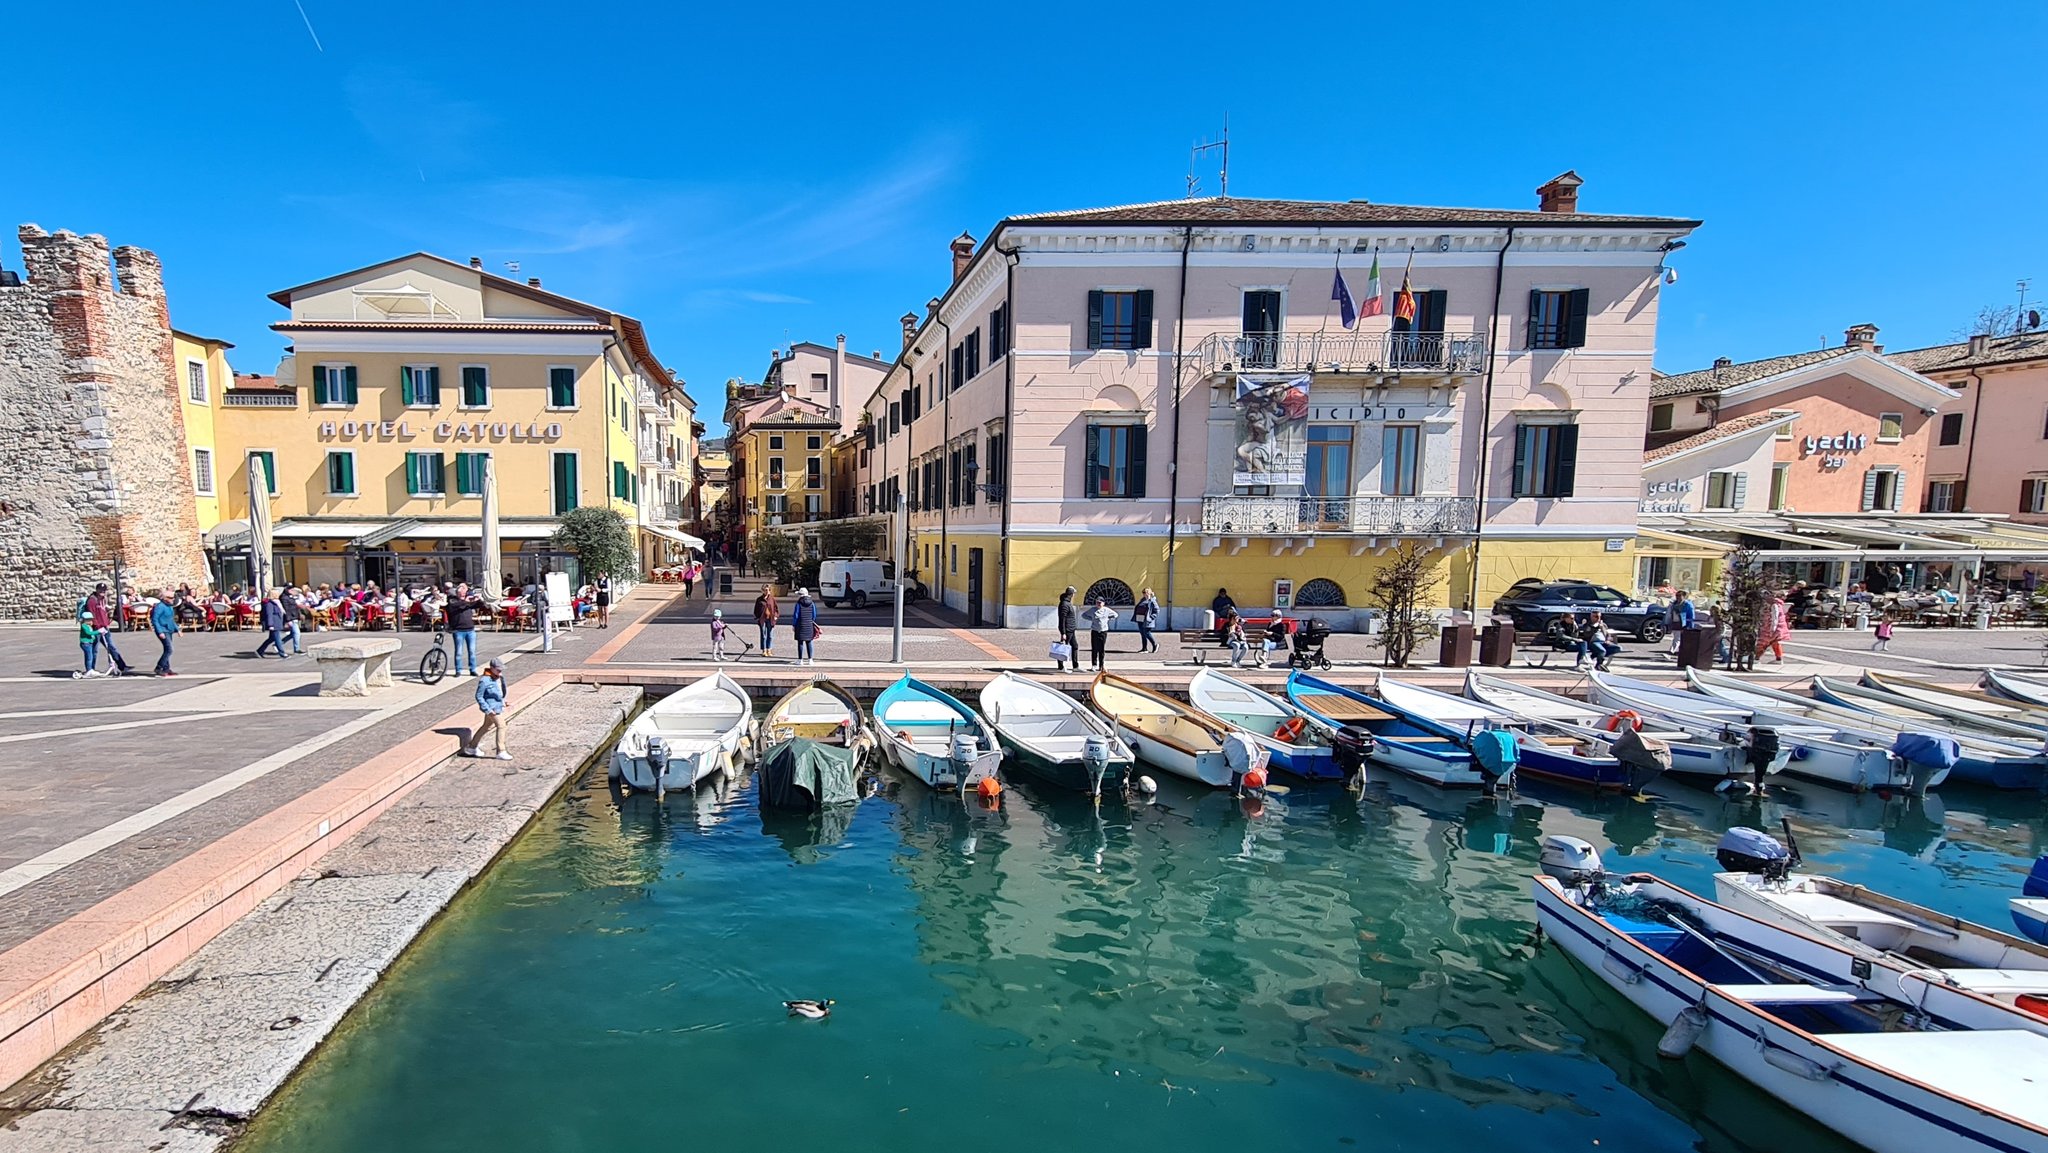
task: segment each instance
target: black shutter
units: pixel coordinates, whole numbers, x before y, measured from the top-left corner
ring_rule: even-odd
[[[1922,505],[1919,511],[1923,513],[1928,513],[1933,511],[1933,489],[1934,485],[1931,481],[1924,491]]]
[[[1127,495],[1133,498],[1142,498],[1146,495],[1147,429],[1145,425],[1134,425],[1127,428],[1127,474],[1128,478]]]
[[[1104,292],[1100,290],[1091,290],[1088,295],[1088,324],[1086,348],[1095,349],[1102,347],[1102,326],[1104,306]]]
[[[1528,426],[1517,425],[1514,434],[1511,480],[1511,496],[1520,497],[1529,495],[1524,479],[1527,455],[1527,441],[1532,429]]]
[[[1573,289],[1569,294],[1564,336],[1562,346],[1568,348],[1579,348],[1585,346],[1587,321],[1589,310],[1589,289]]]
[[[1140,289],[1135,294],[1134,329],[1131,347],[1137,349],[1148,349],[1153,347],[1153,291],[1148,289]]]
[[[1544,293],[1540,290],[1531,290],[1528,299],[1526,346],[1529,350],[1540,348],[1539,342],[1540,320]]]
[[[950,369],[950,382],[944,387],[940,389],[941,394],[957,389],[964,377],[964,364],[965,344],[955,344],[950,353],[949,365]]]
[[[1423,333],[1440,334],[1444,332],[1447,312],[1447,290],[1435,289],[1420,293],[1418,299],[1418,316],[1415,330]]]
[[[345,402],[352,406],[358,402],[359,396],[359,380],[357,367],[351,364],[344,367],[343,372],[343,389]]]
[[[970,443],[963,450],[963,471],[968,479],[963,494],[963,505],[972,506],[975,502],[977,483],[975,479],[978,471],[975,467],[977,451],[976,446]]]
[[[1085,456],[1082,495],[1091,499],[1102,495],[1097,479],[1099,465],[1098,443],[1101,426],[1092,423],[1084,426],[1085,438]],[[2022,507],[2026,504],[2023,498]]]
[[[1967,495],[1967,479],[1955,481],[1953,488],[1953,492],[1950,511],[1959,513],[1967,511],[1966,499]]]
[[[1575,424],[1555,426],[1554,463],[1553,481],[1549,495],[1556,497],[1566,497],[1574,494],[1577,443],[1579,430]]]
[[[2033,502],[2033,491],[2037,481],[2030,479],[2026,479],[2021,482],[2020,497],[2018,511],[2023,514],[2030,512]]]

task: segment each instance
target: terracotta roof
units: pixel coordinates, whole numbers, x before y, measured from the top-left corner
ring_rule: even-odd
[[[2048,330],[1992,338],[1982,355],[1972,356],[1968,342],[1949,344],[1884,354],[1890,359],[1914,371],[1924,373],[1958,370],[2009,363],[2048,359]]]
[[[498,320],[473,321],[307,320],[274,322],[270,327],[280,332],[337,330],[355,331],[468,332],[510,332],[607,335],[614,331],[610,325],[582,321]]]
[[[1839,346],[1672,375],[1653,380],[1650,391],[1653,400],[1677,396],[1713,394],[1740,385],[1850,354],[1857,349]]]
[[[1731,419],[1708,429],[1646,452],[1644,458],[1646,463],[1658,461],[1710,444],[1791,419],[1793,414],[1760,412]]]
[[[1330,202],[1245,198],[1207,197],[1011,216],[1004,223],[1134,223],[1335,224],[1339,225],[1414,224],[1470,225],[1503,224],[1565,228],[1582,225],[1605,226],[1615,225],[1691,229],[1702,222],[1683,218],[1380,204],[1359,200]]]
[[[274,375],[262,375],[250,373],[235,375],[227,386],[232,390],[264,390],[291,391],[287,389],[281,389]]]

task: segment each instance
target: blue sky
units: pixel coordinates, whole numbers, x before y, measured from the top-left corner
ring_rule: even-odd
[[[367,4],[320,0],[160,0],[150,3],[11,5],[9,186],[0,259],[20,267],[11,225],[26,220],[152,248],[164,257],[177,326],[234,341],[237,369],[270,372],[282,348],[268,291],[417,249],[520,266],[552,288],[635,315],[713,418],[727,376],[759,377],[774,346],[846,332],[855,351],[896,348],[896,319],[943,288],[949,239],[1010,214],[1182,196],[1192,142],[1231,120],[1231,190],[1239,195],[1532,208],[1536,184],[1569,167],[1586,179],[1581,208],[1704,218],[1666,295],[1658,364],[1673,371],[1838,342],[1846,325],[1869,320],[1895,349],[1945,341],[1983,305],[2013,303],[2017,277],[2036,277],[2033,298],[2048,302],[2048,159],[2038,53],[2048,40],[2048,5],[1946,8],[1922,4],[1302,5],[1284,12],[1200,3],[1127,11],[1094,5],[952,6],[453,3]]]

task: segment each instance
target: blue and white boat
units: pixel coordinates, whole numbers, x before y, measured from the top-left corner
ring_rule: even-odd
[[[1518,745],[1516,772],[1588,787],[1636,792],[1668,767],[1668,751],[1666,764],[1625,762],[1612,753],[1620,734],[1588,732],[1522,716],[1468,699],[1380,675],[1373,692],[1381,700],[1411,714],[1423,716],[1450,727],[1469,731],[1490,728],[1513,731]]]
[[[2029,939],[2044,944],[2048,944],[2048,855],[2044,855],[2035,862],[2023,889],[2023,895],[2010,901],[2010,913],[2019,931]]]
[[[2030,705],[2048,707],[2048,678],[2020,674],[1993,669],[1986,671],[1983,677],[1984,688],[1994,696]]]
[[[1207,667],[1194,674],[1187,691],[1188,699],[1197,708],[1246,733],[1268,751],[1270,767],[1311,780],[1342,780],[1345,775],[1332,747],[1333,727],[1277,695]]]
[[[1476,755],[1472,736],[1419,715],[1407,713],[1386,700],[1296,670],[1291,673],[1284,689],[1289,700],[1332,727],[1357,726],[1368,730],[1375,740],[1369,757],[1380,764],[1438,786],[1491,788],[1512,782],[1516,746],[1511,739],[1488,743],[1493,748],[1505,747],[1505,764],[1496,754],[1489,765]]]
[[[952,696],[906,674],[880,692],[872,707],[880,745],[890,760],[931,788],[946,790],[971,788],[999,769],[1003,752],[995,734],[977,713]]]
[[[1812,678],[1812,692],[1815,698],[1841,707],[1887,717],[1948,736],[1977,735],[2020,747],[2048,748],[2048,731],[1986,712],[1953,707],[1886,689],[1875,688],[1837,678],[1817,675]]]
[[[1719,723],[1675,724],[1653,715],[1640,717],[1639,734],[1664,744],[1671,752],[1670,774],[1694,786],[1710,788],[1752,776],[1738,735]],[[1622,725],[1617,710],[1549,692],[1475,670],[1468,670],[1465,692],[1467,698],[1514,715],[1560,727],[1564,731],[1610,740]]]

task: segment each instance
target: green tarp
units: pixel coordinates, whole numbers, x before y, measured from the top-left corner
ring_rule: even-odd
[[[857,802],[855,756],[852,750],[803,738],[795,738],[771,747],[763,758],[759,772],[760,803],[765,807],[805,810]]]

